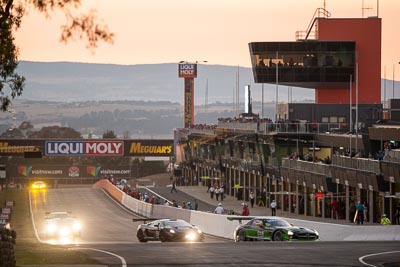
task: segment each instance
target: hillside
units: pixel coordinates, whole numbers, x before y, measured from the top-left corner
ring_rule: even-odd
[[[54,63],[33,62],[21,61],[18,67],[18,72],[27,78],[26,87],[22,98],[31,100],[46,101],[60,101],[64,102],[83,101],[132,100],[177,102],[183,105],[183,79],[178,77],[178,63],[138,65],[120,65],[58,62]],[[234,66],[208,65],[198,64],[198,76],[195,80],[195,103],[199,105],[205,103],[206,84],[208,79],[208,103],[223,102],[232,103],[236,85],[236,77],[239,68],[240,97],[243,102],[244,96],[244,85],[252,85],[253,101],[261,101],[261,85],[253,82],[252,69]],[[314,99],[314,91],[308,89],[293,90],[293,100]],[[275,99],[275,85],[264,85],[265,99],[269,102]],[[287,100],[287,86],[281,86],[281,101]]]
[[[6,131],[11,127],[18,127],[22,121],[30,121],[36,129],[49,125],[70,126],[85,135],[91,133],[101,136],[106,130],[112,130],[120,136],[127,134],[132,138],[172,138],[174,128],[183,127],[183,79],[178,78],[178,64],[118,65],[59,62],[51,63],[21,61],[17,71],[26,77],[26,86],[22,96],[13,102],[13,113],[0,113],[0,133]],[[233,117],[239,115],[234,112],[234,98],[237,78],[239,81],[241,111],[244,111],[244,86],[250,84],[252,93],[253,111],[261,115],[262,85],[253,83],[252,69],[243,67],[201,64],[198,68],[198,76],[195,80],[195,123],[216,124],[219,117]],[[264,84],[264,117],[274,118],[276,86]],[[312,102],[314,98],[314,89],[292,88],[292,102]],[[388,80],[382,80],[382,97],[391,98],[393,82]],[[279,102],[287,102],[288,87],[279,85]],[[395,82],[395,88],[400,88],[400,82]],[[208,94],[207,103],[205,97],[208,83]],[[384,91],[386,81],[386,94]]]

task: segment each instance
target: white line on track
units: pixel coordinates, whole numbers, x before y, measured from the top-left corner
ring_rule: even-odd
[[[126,267],[127,265],[126,260],[122,257],[116,254],[112,253],[108,251],[101,250],[92,248],[86,248],[76,247],[73,249],[80,249],[91,250],[108,254],[113,256],[116,257],[121,260],[121,265],[122,267]],[[31,217],[32,224],[35,232],[35,235],[37,239],[40,243],[48,243],[40,239],[33,215],[32,209],[31,192],[29,189],[29,205],[30,209]],[[125,244],[135,243],[135,242],[94,242],[89,244],[118,244],[127,243]],[[124,206],[120,205],[121,207],[126,209]],[[119,203],[115,201],[116,200],[113,200],[117,203]]]
[[[372,254],[366,255],[359,258],[359,261],[363,264],[367,266],[374,267],[378,267],[375,265],[369,264],[365,262],[364,261],[365,258],[375,256],[387,254],[400,253],[400,251],[388,251],[390,252],[385,252]]]
[[[35,233],[35,235],[37,239],[40,243],[45,243],[44,241],[40,239],[34,219],[32,209],[31,192],[31,190],[29,190],[29,203],[31,216],[31,220]]]
[[[127,265],[126,260],[122,257],[116,254],[112,253],[108,251],[102,250],[91,248],[86,248],[80,247],[75,249],[84,250],[91,250],[95,251],[100,252],[111,255],[115,257],[116,257],[121,260],[121,266],[123,267],[127,267]]]

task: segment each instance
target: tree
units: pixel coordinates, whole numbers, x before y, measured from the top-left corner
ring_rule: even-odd
[[[103,139],[117,139],[117,136],[113,130],[107,130],[107,131],[103,133]]]
[[[34,139],[34,138],[55,139],[80,139],[82,138],[80,133],[74,129],[69,127],[49,126],[48,127],[44,127],[40,130],[36,132],[32,132],[29,137],[29,138]]]
[[[61,26],[61,36],[60,41],[66,43],[71,39],[78,37],[81,39],[88,39],[87,48],[94,50],[97,46],[99,41],[103,41],[113,43],[114,34],[110,32],[106,26],[98,23],[97,20],[96,12],[92,10],[87,14],[81,14],[77,15],[72,12],[80,5],[82,0],[0,0],[0,110],[7,111],[11,104],[11,100],[21,95],[23,91],[25,83],[25,78],[15,72],[18,65],[18,49],[15,44],[14,33],[20,26],[27,7],[30,6],[49,17],[51,12],[58,10],[62,10],[67,20],[66,24]]]

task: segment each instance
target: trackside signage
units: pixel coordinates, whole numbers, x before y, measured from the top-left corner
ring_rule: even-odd
[[[197,76],[197,64],[187,63],[182,63],[178,65],[178,77],[183,78],[196,78]]]
[[[124,141],[46,141],[45,146],[46,156],[103,156],[124,156]]]
[[[134,140],[124,143],[126,144],[125,151],[125,155],[132,156],[173,156],[173,140],[154,140]]]

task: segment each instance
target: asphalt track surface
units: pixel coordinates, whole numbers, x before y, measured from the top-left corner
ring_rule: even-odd
[[[230,240],[211,237],[207,236],[205,242],[197,243],[164,243],[158,242],[138,243],[136,236],[136,230],[138,223],[132,222],[132,218],[138,217],[120,206],[104,192],[98,189],[82,188],[72,188],[68,189],[50,189],[38,192],[31,192],[31,203],[32,217],[39,241],[52,243],[60,245],[57,241],[47,239],[43,232],[43,228],[45,212],[56,211],[70,211],[83,221],[82,236],[62,245],[77,249],[104,263],[104,266],[199,266],[378,266],[390,267],[400,266],[400,242],[394,241],[315,242],[251,242],[235,243]],[[190,197],[182,194],[182,198]],[[204,210],[208,210],[208,206],[204,206]]]

